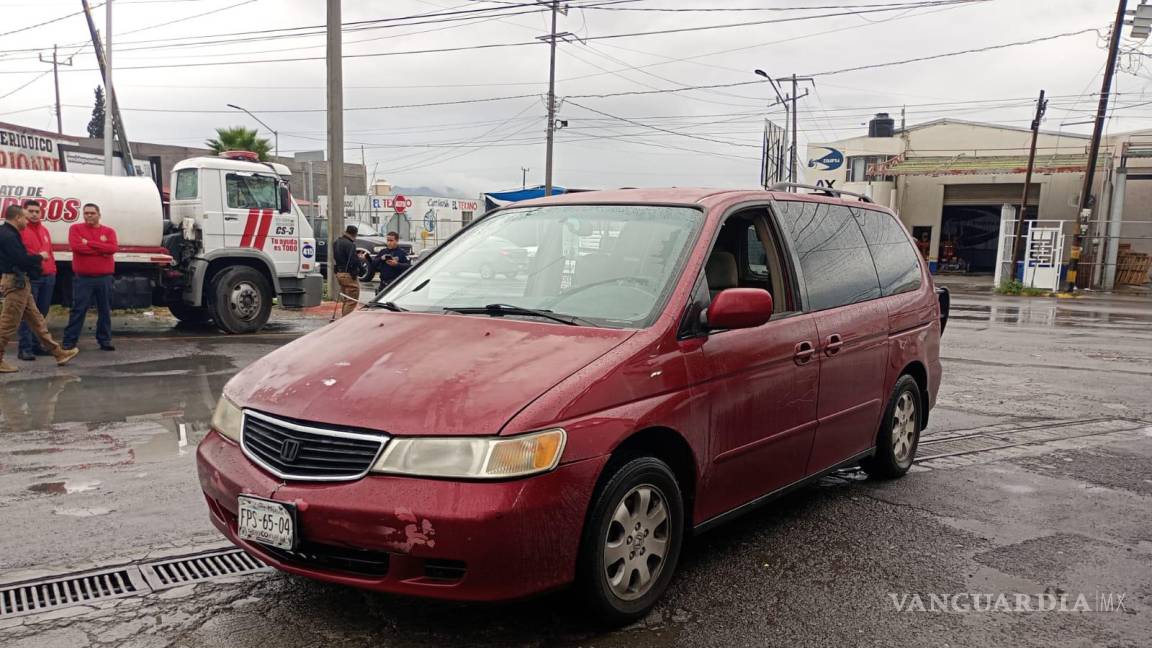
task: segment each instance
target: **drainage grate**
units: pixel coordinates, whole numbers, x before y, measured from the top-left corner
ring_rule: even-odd
[[[1011,448],[1141,429],[1147,424],[1129,419],[1087,419],[1080,421],[1069,421],[1051,424],[955,435],[943,438],[926,437],[921,441],[918,462],[925,462],[947,458],[982,453]]]
[[[41,613],[60,608],[127,596],[146,591],[148,586],[140,581],[139,573],[134,567],[75,575],[45,580],[29,581],[0,588],[0,618],[8,618],[28,614]]]
[[[141,565],[141,570],[144,578],[153,590],[166,589],[213,578],[249,573],[269,569],[263,562],[239,549],[231,549],[188,556],[153,562]]]

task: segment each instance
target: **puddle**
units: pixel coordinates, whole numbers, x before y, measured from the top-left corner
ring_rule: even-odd
[[[81,493],[96,490],[102,482],[95,480],[64,480],[62,481],[42,482],[29,486],[27,490],[38,493],[56,495]]]
[[[1109,328],[1125,330],[1145,331],[1152,320],[1152,315],[1139,312],[1112,310],[1101,308],[1091,310],[1079,308],[1075,305],[1039,303],[1028,306],[953,304],[949,318],[962,321],[998,324],[1027,325],[1064,328]]]

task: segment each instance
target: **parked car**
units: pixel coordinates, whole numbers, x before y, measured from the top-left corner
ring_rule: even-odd
[[[469,601],[511,600],[574,584],[597,618],[622,624],[645,616],[672,580],[687,535],[703,532],[839,468],[858,465],[875,478],[898,478],[909,470],[941,384],[940,339],[945,309],[914,243],[891,210],[843,197],[776,192],[669,189],[570,194],[507,206],[472,224],[382,293],[373,305],[278,349],[244,369],[225,386],[209,433],[197,448],[199,477],[213,523],[232,542],[278,569],[316,579],[397,594]],[[526,283],[451,278],[460,261],[483,257],[508,226],[528,221],[538,233]],[[607,224],[617,233],[613,245],[576,255],[578,237]]]
[[[386,246],[386,233],[380,231],[376,226],[359,221],[345,220],[345,226],[354,225],[358,227],[357,248],[366,260],[361,269],[360,277],[361,281],[371,281],[378,269],[375,264],[374,258],[377,253]],[[317,244],[317,261],[320,265],[322,274],[327,277],[328,246],[327,248],[329,220],[325,219],[315,219],[313,223]],[[409,241],[401,240],[398,246],[411,254],[413,244]]]
[[[501,237],[491,236],[479,241],[454,257],[453,269],[457,273],[467,272],[478,273],[482,279],[488,280],[498,276],[513,277],[526,270],[529,258],[529,250]]]

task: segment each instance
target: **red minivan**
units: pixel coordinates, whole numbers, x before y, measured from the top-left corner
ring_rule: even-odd
[[[407,595],[471,601],[508,600],[575,584],[600,618],[617,623],[637,619],[652,607],[672,579],[684,540],[838,468],[859,465],[873,477],[896,478],[908,471],[940,385],[939,343],[948,308],[908,233],[890,210],[842,195],[674,188],[579,193],[520,203],[489,213],[454,236],[364,308],[257,361],[228,382],[198,456],[198,471],[213,523],[229,540],[281,570],[335,583]],[[470,260],[493,239],[524,248],[525,268],[516,274],[481,274]]]

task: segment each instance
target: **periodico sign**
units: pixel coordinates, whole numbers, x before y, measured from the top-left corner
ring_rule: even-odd
[[[407,198],[403,195],[398,194],[394,197],[393,201],[394,207],[395,212],[399,214],[404,214],[407,209],[409,202]]]

